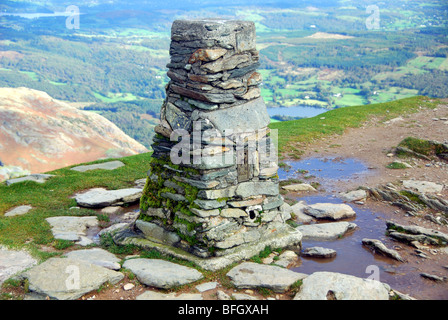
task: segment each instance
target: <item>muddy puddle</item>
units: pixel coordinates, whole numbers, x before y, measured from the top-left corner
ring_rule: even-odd
[[[375,279],[388,284],[394,289],[418,299],[448,299],[448,283],[437,283],[421,277],[420,273],[425,272],[440,275],[446,275],[447,271],[442,267],[448,265],[448,255],[440,252],[435,255],[428,253],[429,259],[421,259],[414,254],[415,248],[410,247],[403,243],[395,241],[386,235],[386,221],[392,219],[405,212],[397,212],[397,208],[383,203],[371,200],[367,200],[364,205],[349,203],[356,213],[356,218],[342,220],[355,223],[358,227],[341,238],[331,241],[302,241],[303,249],[315,246],[333,249],[337,252],[336,257],[328,259],[300,257],[298,264],[290,269],[294,271],[309,274],[319,271],[337,272],[352,275],[363,278]],[[318,180],[324,187],[336,182],[373,173],[362,162],[355,159],[333,159],[315,158],[295,162],[291,161],[286,162],[292,167],[287,171],[282,169],[279,175],[281,179],[298,178],[300,174],[296,170],[308,170],[307,174],[314,175],[313,181]],[[311,193],[290,193],[286,196],[297,201],[304,200],[306,204],[323,203],[343,203],[343,201],[329,191],[323,191]],[[402,263],[375,253],[361,243],[363,238],[377,239],[382,241],[387,247],[398,251],[407,262]],[[316,223],[329,223],[332,221],[319,221]]]
[[[375,174],[375,169],[369,167],[359,159],[353,158],[329,157],[314,157],[296,161],[283,161],[284,165],[281,166],[278,171],[279,178],[282,180],[293,179],[297,179],[301,180],[305,183],[312,182],[310,181],[317,182],[325,189],[333,189],[337,188],[344,183],[359,181],[361,184],[362,179],[371,175]]]

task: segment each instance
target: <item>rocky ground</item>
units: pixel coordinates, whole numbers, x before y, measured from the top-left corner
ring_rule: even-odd
[[[257,262],[243,262],[222,272],[201,274],[193,268],[175,263],[160,264],[156,259],[123,255],[115,255],[92,248],[92,236],[103,227],[99,221],[87,217],[50,219],[55,237],[78,243],[66,249],[67,259],[54,258],[47,260],[44,265],[37,265],[35,260],[23,253],[0,250],[0,261],[19,261],[14,265],[0,265],[0,282],[23,269],[27,270],[15,279],[19,281],[26,279],[29,293],[23,285],[15,285],[10,281],[1,289],[2,293],[18,298],[33,299],[47,299],[51,298],[93,300],[173,299],[236,300],[269,299],[281,300],[302,299],[387,299],[391,298],[448,299],[448,251],[446,245],[448,241],[446,218],[448,206],[448,168],[445,161],[434,160],[408,159],[412,167],[404,169],[386,169],[387,164],[396,159],[393,150],[401,140],[409,136],[446,142],[448,107],[442,104],[435,110],[423,110],[419,113],[382,123],[374,119],[361,128],[348,130],[344,135],[332,137],[305,147],[302,158],[323,157],[355,158],[363,161],[369,170],[348,180],[334,181],[316,180],[319,184],[316,191],[306,184],[300,184],[295,190],[285,190],[284,197],[290,205],[284,208],[293,218],[295,225],[303,234],[303,251],[269,252]],[[90,190],[75,197],[79,205],[88,207],[92,201],[97,205],[96,195],[110,200],[101,203],[105,214],[111,215],[113,221],[126,224],[136,217],[133,207],[120,207],[123,203],[135,201],[141,191],[141,180],[132,188],[110,194],[103,189]],[[360,255],[373,258],[373,264],[381,267],[382,272],[378,282],[370,283],[366,276],[350,276],[351,267],[341,262],[344,252],[332,249],[330,244],[344,243],[345,238],[351,245],[343,246],[342,250],[358,252],[359,248],[366,248]],[[76,284],[76,270],[97,275],[81,283],[81,289],[61,292],[60,288]],[[359,239],[354,237],[375,221],[380,221],[379,237]],[[340,199],[339,203],[299,201],[311,196],[334,197]],[[374,211],[375,219],[362,224],[360,211]],[[321,267],[333,265],[342,266],[338,272],[327,272]],[[318,262],[319,270],[308,269],[307,258]],[[413,200],[401,197],[404,189]],[[425,181],[423,187],[432,189],[419,189],[418,181]],[[23,214],[20,209],[11,214]]]

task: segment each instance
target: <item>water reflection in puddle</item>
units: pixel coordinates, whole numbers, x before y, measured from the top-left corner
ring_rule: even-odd
[[[324,158],[311,158],[295,161],[284,161],[285,165],[278,169],[278,174],[280,179],[283,180],[292,178],[296,178],[302,175],[308,176],[312,176],[318,179],[332,180],[336,180],[340,181],[345,180],[352,179],[357,176],[364,175],[369,173],[369,169],[364,163],[357,159],[353,158],[326,157]]]

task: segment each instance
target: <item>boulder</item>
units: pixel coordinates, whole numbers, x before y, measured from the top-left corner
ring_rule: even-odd
[[[367,246],[370,247],[375,251],[381,254],[392,258],[401,262],[405,261],[404,260],[396,250],[393,250],[386,247],[380,240],[374,239],[370,239],[364,238],[363,240],[362,238],[362,243]]]
[[[354,276],[339,273],[327,272],[315,272],[304,279],[299,291],[294,298],[294,300],[389,300],[389,289],[387,285],[375,280],[359,278]]]
[[[332,258],[336,256],[336,251],[332,249],[320,247],[311,247],[303,250],[302,255],[303,256],[307,257],[322,258]]]
[[[137,259],[131,259],[126,261],[123,265],[124,268],[128,269],[135,274],[138,280],[145,285],[166,289],[194,282],[203,278],[203,274],[194,269],[163,260],[139,258]]]
[[[317,191],[314,187],[309,184],[304,183],[300,183],[298,184],[294,184],[290,185],[282,186],[282,189],[290,191],[298,192],[299,191]]]
[[[307,275],[291,271],[277,266],[265,265],[249,262],[245,262],[230,270],[227,274],[233,284],[238,288],[255,288],[262,287],[278,292],[283,292],[289,289],[291,285],[307,276]]]
[[[15,274],[33,266],[38,262],[28,253],[24,251],[20,251],[10,250],[0,248],[0,286],[6,280]]]
[[[28,280],[29,286],[29,290],[38,293],[43,294],[55,299],[62,300],[75,300],[87,293],[98,289],[107,282],[115,285],[125,277],[122,273],[114,271],[92,264],[83,261],[66,258],[51,258],[40,264],[22,273],[19,278]]]
[[[348,192],[340,193],[339,196],[343,201],[347,202],[362,201],[366,199],[367,197],[367,192],[364,190],[356,190]]]
[[[117,204],[131,203],[135,202],[139,200],[142,194],[142,189],[136,188],[130,188],[115,190],[107,190],[103,188],[95,188],[83,193],[77,194],[75,198],[79,206],[91,208],[102,208]]]
[[[404,180],[402,185],[406,188],[416,190],[421,193],[441,193],[444,186],[442,184],[438,184],[433,182],[426,181],[408,180]]]
[[[81,236],[86,236],[86,232],[87,228],[98,227],[98,216],[85,216],[81,217],[71,216],[59,216],[55,217],[46,218],[46,221],[50,224],[52,228],[52,232],[55,239],[67,240],[76,241],[80,240]]]
[[[346,218],[351,218],[356,215],[355,211],[347,204],[322,203],[318,203],[307,206],[304,210],[305,213],[319,219],[327,219],[338,220]]]
[[[121,260],[111,253],[103,249],[99,248],[91,248],[93,249],[80,250],[76,250],[70,252],[64,255],[70,259],[84,261],[96,265],[109,269],[114,270],[118,270],[122,267],[119,263]]]
[[[301,232],[303,237],[302,240],[314,240],[318,241],[335,240],[341,237],[349,231],[357,227],[356,223],[348,223],[350,222],[342,222],[326,223],[316,224],[312,224],[299,226],[295,229]]]

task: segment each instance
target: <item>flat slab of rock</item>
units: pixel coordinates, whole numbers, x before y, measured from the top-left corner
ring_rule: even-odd
[[[176,293],[172,293],[166,294],[158,292],[152,291],[147,291],[142,294],[136,297],[136,300],[203,300],[203,299],[201,294],[192,294],[184,293],[177,295]]]
[[[406,188],[415,190],[421,193],[441,193],[444,186],[442,184],[438,184],[433,182],[426,181],[408,180],[404,180],[402,185]]]
[[[4,216],[7,217],[11,217],[16,216],[23,215],[29,212],[32,208],[32,206],[28,205],[21,205],[23,206],[19,206],[7,211]]]
[[[118,161],[113,161],[96,164],[88,165],[83,165],[74,167],[70,169],[75,171],[82,172],[99,169],[106,170],[113,170],[118,168],[124,166],[123,162],[116,160]]]
[[[8,185],[8,186],[12,184],[27,181],[33,181],[38,183],[42,183],[46,182],[49,178],[53,177],[55,175],[47,174],[33,174],[23,177],[6,180],[6,185]]]
[[[315,272],[304,279],[299,291],[294,298],[294,300],[389,300],[389,288],[384,284],[375,280],[359,278],[354,276],[339,273],[327,272]]]
[[[344,222],[323,223],[319,224],[305,225],[300,226],[295,229],[299,230],[302,234],[302,240],[318,240],[316,241],[325,240],[335,240],[347,233],[348,231],[352,230],[358,226],[354,223]]]
[[[346,204],[322,203],[318,203],[316,204],[308,205],[304,210],[305,213],[310,215],[318,219],[328,219],[337,220],[354,217],[356,214],[354,210],[350,206]]]
[[[311,247],[304,249],[302,252],[302,256],[308,257],[323,258],[332,258],[336,256],[336,251],[332,249],[320,247]]]
[[[46,261],[22,273],[20,277],[28,280],[30,291],[46,295],[52,298],[60,300],[72,300],[77,299],[87,293],[100,288],[100,286],[107,282],[115,285],[125,277],[122,273],[114,271],[82,261],[65,258],[51,258]]]
[[[86,235],[87,228],[98,227],[98,216],[85,216],[81,217],[69,216],[60,216],[54,217],[46,218],[46,221],[51,225],[54,238],[63,240],[78,241],[82,239],[80,238]]]
[[[230,270],[227,274],[233,284],[238,288],[254,288],[261,287],[269,289],[279,293],[288,290],[292,284],[299,280],[304,279],[307,275],[299,273],[280,267],[249,262],[245,262]]]
[[[296,191],[294,192],[303,191],[316,191],[316,189],[312,186],[310,184],[300,183],[298,184],[294,184],[283,186],[282,185],[282,189],[290,191]]]
[[[350,202],[365,200],[367,197],[367,192],[364,190],[355,190],[353,191],[340,193],[339,196],[343,201]]]
[[[123,267],[130,270],[135,274],[139,281],[148,286],[166,289],[190,283],[202,279],[203,277],[202,273],[194,269],[163,260],[139,258],[137,259],[131,259],[124,262]]]
[[[293,212],[295,216],[295,220],[302,223],[309,223],[315,220],[314,219],[312,216],[311,216],[304,213],[304,211],[307,206],[305,202],[303,201],[299,201],[299,202],[291,206],[291,208],[292,214]]]
[[[102,208],[107,207],[113,205],[131,203],[135,202],[139,200],[142,194],[142,189],[138,188],[128,188],[116,190],[107,190],[103,188],[95,188],[81,194],[77,194],[75,198],[79,206],[91,208]]]
[[[198,291],[202,293],[203,292],[215,289],[217,287],[218,283],[216,282],[208,282],[206,283],[205,283],[198,285],[195,287]]]
[[[93,248],[91,249],[81,250],[77,250],[69,252],[65,256],[70,259],[84,261],[96,265],[109,269],[114,270],[118,270],[122,267],[119,263],[121,260],[111,253],[103,249],[99,248]]]
[[[6,280],[17,273],[22,272],[22,271],[35,265],[37,262],[31,255],[24,251],[20,251],[10,250],[0,248],[0,285]]]

